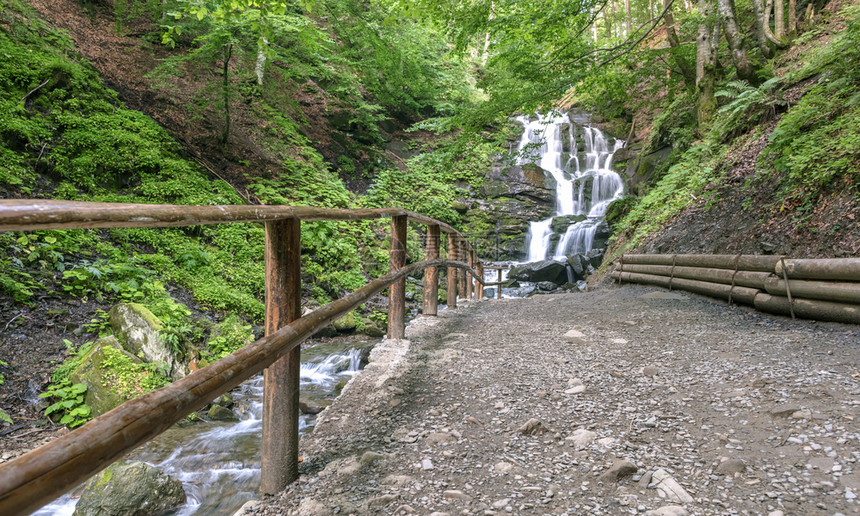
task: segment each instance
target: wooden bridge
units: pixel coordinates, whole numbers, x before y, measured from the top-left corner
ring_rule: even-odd
[[[169,385],[125,403],[60,438],[0,466],[0,515],[26,514],[46,504],[184,418],[257,373],[264,371],[261,492],[277,494],[298,477],[300,343],[384,289],[389,288],[388,338],[401,340],[404,336],[405,277],[425,268],[423,314],[436,316],[440,267],[447,267],[448,281],[447,304],[454,309],[459,297],[482,298],[483,266],[471,246],[455,228],[429,217],[396,208],[347,210],[291,206],[185,206],[34,200],[4,200],[0,202],[0,231],[28,231],[51,229],[143,227],[147,228],[261,221],[265,226],[265,283],[265,337],[224,358]],[[391,218],[390,273],[341,298],[301,318],[300,275],[301,221],[365,220]],[[426,260],[406,267],[406,233],[409,220],[427,226]],[[440,259],[441,232],[447,233],[447,259]]]

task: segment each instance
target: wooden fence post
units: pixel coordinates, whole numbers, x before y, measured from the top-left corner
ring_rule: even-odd
[[[457,308],[457,267],[448,267],[447,272],[448,289],[447,290],[447,302],[448,308]],[[458,238],[453,234],[448,234],[448,250],[447,255],[449,260],[457,260]]]
[[[438,271],[437,267],[430,267],[425,270],[424,279],[424,287],[423,314],[429,316],[437,316],[438,294]],[[440,243],[440,229],[439,225],[429,225],[427,229],[426,256],[427,260],[439,259]]]
[[[471,301],[473,294],[473,279],[468,270],[463,272],[466,280],[466,298]],[[467,262],[471,270],[474,268],[474,251],[468,251],[468,256]]]
[[[264,493],[273,495],[281,492],[298,477],[300,347],[296,348],[264,370],[264,385],[261,480],[260,490]],[[300,263],[300,219],[287,219],[265,223],[265,334],[269,335],[301,316]]]
[[[404,278],[389,286],[388,339],[403,339],[405,335],[405,291],[406,279]],[[389,272],[394,272],[404,267],[406,262],[406,249],[407,215],[391,217],[391,239]]]
[[[477,299],[479,300],[483,299],[484,293],[484,286],[483,282],[484,274],[484,268],[483,263],[479,261],[477,265],[477,274],[482,279],[476,282],[477,294]]]
[[[457,277],[458,279],[458,286],[457,295],[463,299],[466,295],[466,271],[458,269]],[[458,239],[457,251],[458,251],[456,260],[460,262],[466,262],[466,257],[467,253],[465,241]]]
[[[498,270],[497,280],[497,284],[498,282],[496,293],[497,293],[496,297],[497,299],[501,299],[501,291],[502,287],[501,283],[502,279],[502,270],[500,267]]]

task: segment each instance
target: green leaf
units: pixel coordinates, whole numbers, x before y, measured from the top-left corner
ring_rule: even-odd
[[[74,395],[85,393],[87,390],[87,385],[83,383],[79,383],[72,385],[69,392]]]

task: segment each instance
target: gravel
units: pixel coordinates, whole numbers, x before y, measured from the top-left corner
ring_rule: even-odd
[[[315,430],[301,439],[301,477],[282,494],[245,509],[247,514],[424,514],[451,515],[566,514],[860,514],[860,426],[860,330],[857,326],[789,320],[689,295],[636,285],[590,292],[483,301],[414,321],[407,330],[408,341],[387,341],[375,350],[370,366],[348,384],[340,398],[320,415]]]

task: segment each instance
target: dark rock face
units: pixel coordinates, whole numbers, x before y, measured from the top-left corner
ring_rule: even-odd
[[[163,514],[186,501],[186,496],[180,481],[172,478],[153,467],[141,462],[134,462],[127,464],[115,463],[88,481],[74,511],[74,516],[147,516]]]
[[[511,268],[508,274],[509,279],[532,282],[536,283],[548,281],[560,285],[567,282],[567,273],[565,264],[551,260],[525,264]]]

